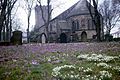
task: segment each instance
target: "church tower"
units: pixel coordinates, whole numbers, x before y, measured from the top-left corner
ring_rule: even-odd
[[[36,5],[35,10],[35,28],[38,28],[44,25],[45,24],[43,18],[42,17],[42,13],[39,5]],[[47,21],[48,17],[48,11],[47,6],[42,6],[43,14],[44,19]],[[50,8],[51,10],[51,5]]]

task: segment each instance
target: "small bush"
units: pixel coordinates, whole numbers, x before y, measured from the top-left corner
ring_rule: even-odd
[[[113,41],[113,36],[109,34],[106,34],[105,37],[105,41]]]
[[[113,40],[117,42],[120,41],[120,37],[118,38],[114,38]]]

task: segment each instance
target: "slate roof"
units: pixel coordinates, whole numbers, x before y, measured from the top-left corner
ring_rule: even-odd
[[[67,17],[69,17],[77,15],[89,14],[89,11],[87,7],[87,4],[91,4],[86,0],[80,0],[72,10],[68,15]],[[94,11],[94,10],[93,6],[91,6],[92,14]]]
[[[91,4],[86,0],[79,0],[78,2],[65,11],[53,19],[57,19],[56,18],[60,20],[65,20],[65,19],[70,17],[73,16],[78,15],[89,14],[89,11],[86,4]],[[93,6],[91,6],[92,14],[94,11],[94,10]]]
[[[71,11],[72,9],[73,11],[73,8],[77,5],[79,1],[76,3],[68,9],[66,10],[62,13],[53,19],[57,19],[56,18],[60,20],[65,20],[67,16]]]

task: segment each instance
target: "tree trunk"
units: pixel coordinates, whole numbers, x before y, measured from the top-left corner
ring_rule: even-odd
[[[98,8],[98,6],[96,2],[96,0],[92,0],[94,8],[94,13],[93,15],[92,11],[91,7],[92,9],[91,5],[92,6],[91,4],[91,0],[88,1],[90,1],[90,5],[88,2],[87,5],[88,9],[90,13],[90,15],[92,19],[94,24],[95,24],[96,30],[97,41],[100,42],[101,40],[101,18],[97,8]]]
[[[6,35],[5,30],[5,25],[3,28],[3,41],[6,41],[6,36],[5,33]]]
[[[96,4],[95,0],[93,0],[94,9],[95,15],[95,21],[96,27],[97,39],[98,42],[101,42],[101,22],[100,15],[97,9],[97,2]]]
[[[7,4],[7,0],[4,0],[2,4],[1,2],[1,8],[2,6],[0,17],[0,32],[3,32],[2,31],[3,26],[4,28],[4,21],[6,20],[5,16],[6,18],[6,10]],[[1,36],[3,35],[0,33],[0,37]],[[4,34],[3,37],[4,39]],[[1,42],[1,37],[0,40]]]
[[[1,35],[2,31],[1,29],[0,32],[0,43],[1,41],[2,33]]]
[[[30,16],[28,16],[28,23],[27,34],[27,40],[28,44],[30,41],[29,37],[30,39],[29,30],[29,26],[30,26],[29,22],[30,20]]]
[[[107,32],[108,35],[109,33],[109,36],[111,31],[110,28]]]
[[[49,36],[49,32],[48,28],[49,26],[51,13],[50,12],[50,1],[52,0],[47,0],[47,2],[48,14],[47,24],[46,28],[47,34],[47,40],[49,44],[49,39],[50,41]]]
[[[9,42],[9,28],[7,26],[6,31],[6,41]]]
[[[49,33],[48,26],[49,26],[47,22],[46,29],[47,38],[47,42],[48,44],[50,39],[49,38]]]
[[[7,9],[6,22],[6,41],[9,42],[10,40],[10,35],[9,37],[10,33],[10,22],[11,10],[12,6],[11,5],[11,1],[8,0],[9,2]]]
[[[10,15],[10,31],[9,36],[11,40],[12,27],[12,23],[11,14]]]
[[[98,12],[97,17],[97,27],[96,25],[97,29],[97,41],[100,42],[101,42],[101,25],[100,16]]]
[[[9,14],[8,12],[6,23],[6,40],[8,43],[9,39],[9,30],[10,32],[9,27]]]

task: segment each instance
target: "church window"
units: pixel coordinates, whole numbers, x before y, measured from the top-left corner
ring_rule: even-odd
[[[82,19],[81,22],[81,26],[84,27],[85,25],[85,19]]]
[[[76,29],[79,30],[79,22],[77,21],[76,20],[77,24]]]
[[[93,30],[94,28],[94,24],[91,18],[90,20],[89,18],[88,23],[88,30]]]
[[[52,31],[52,25],[50,25],[50,31]]]
[[[79,30],[79,21],[77,20],[75,21],[73,21],[72,24],[72,30],[73,32],[77,30]]]
[[[91,22],[92,21],[88,20],[88,30],[92,29],[91,28],[91,24],[90,26]]]
[[[72,31],[74,32],[76,29],[76,24],[74,20],[72,23]]]

